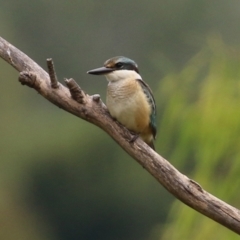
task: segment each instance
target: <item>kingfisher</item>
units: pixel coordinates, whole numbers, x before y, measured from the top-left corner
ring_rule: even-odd
[[[139,73],[138,66],[134,61],[126,57],[118,56],[109,59],[105,62],[103,67],[98,68],[88,71],[87,74],[100,75],[104,75],[108,82],[106,100],[106,104],[111,116],[123,125],[130,131],[135,133],[135,135],[132,139],[132,142],[136,140],[138,136],[153,149],[155,150],[153,140],[155,139],[157,131],[156,122],[156,106],[153,94],[148,84],[143,81]]]

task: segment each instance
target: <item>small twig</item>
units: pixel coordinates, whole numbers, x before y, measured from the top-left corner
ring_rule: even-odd
[[[20,72],[19,77],[19,82],[23,85],[27,85],[29,87],[36,89],[37,91],[41,88],[40,87],[37,81],[36,80],[37,76],[33,73],[24,71],[22,72]]]
[[[48,72],[50,77],[51,85],[51,87],[55,89],[59,87],[58,81],[56,73],[54,66],[53,60],[50,58],[48,58],[47,61]]]
[[[94,101],[99,103],[101,99],[99,94],[96,94],[92,95],[93,102]]]
[[[70,92],[73,99],[79,103],[83,104],[85,103],[84,99],[86,95],[84,92],[76,82],[74,79],[70,78],[71,79],[66,79],[64,80],[66,84],[69,89]]]

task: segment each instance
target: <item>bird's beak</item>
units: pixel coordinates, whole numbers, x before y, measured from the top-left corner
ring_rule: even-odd
[[[115,70],[116,69],[104,67],[99,67],[101,68],[94,69],[87,72],[88,74],[99,75],[103,75],[111,72]]]

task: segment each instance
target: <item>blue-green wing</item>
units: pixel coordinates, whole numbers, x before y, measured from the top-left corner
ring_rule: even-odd
[[[157,133],[156,118],[156,106],[154,97],[152,92],[149,86],[141,79],[137,79],[137,80],[140,84],[149,102],[151,106],[151,111],[150,122],[150,126],[152,129],[153,135],[155,139]]]

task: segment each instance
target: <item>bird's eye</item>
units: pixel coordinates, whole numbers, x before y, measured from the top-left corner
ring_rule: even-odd
[[[118,64],[117,62],[115,66],[118,68],[122,68],[123,67],[123,63],[122,62],[118,62]]]

